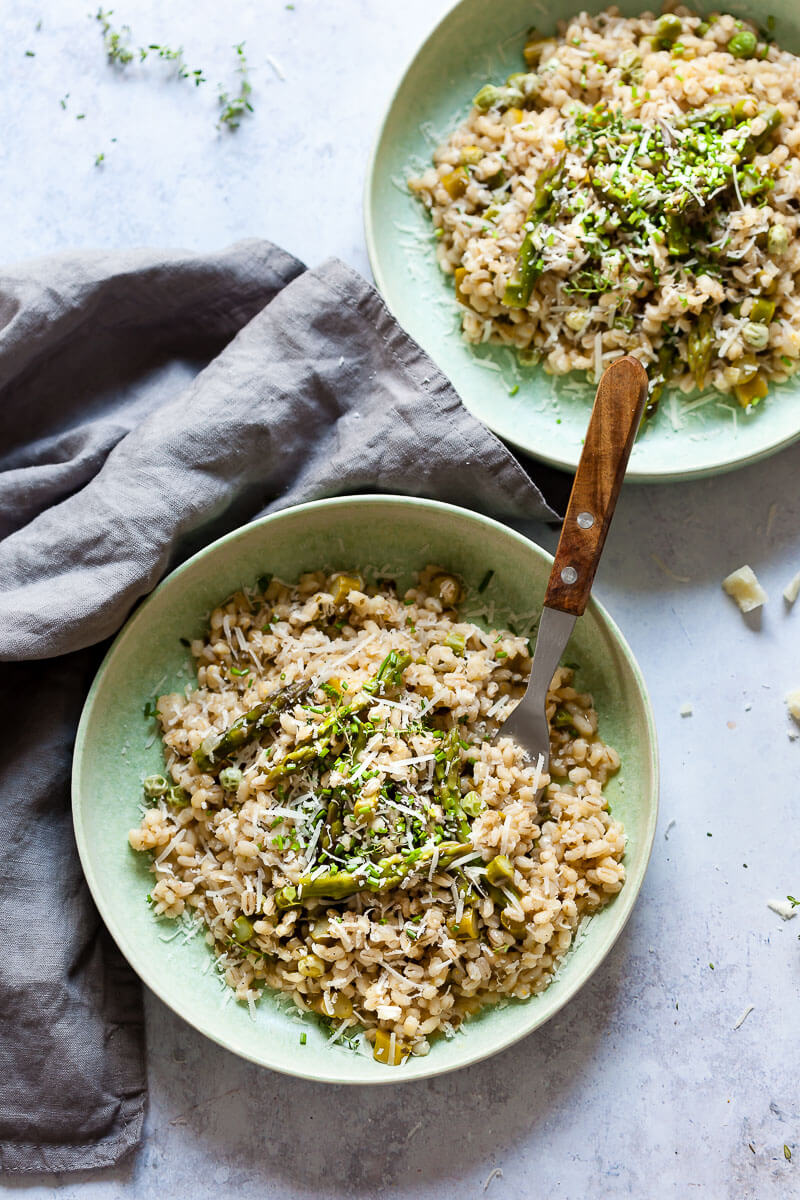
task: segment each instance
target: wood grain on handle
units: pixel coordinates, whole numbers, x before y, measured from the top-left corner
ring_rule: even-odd
[[[598,387],[561,534],[545,599],[547,607],[581,616],[585,610],[647,397],[648,381],[645,369],[634,357],[626,356],[615,361],[603,374]]]

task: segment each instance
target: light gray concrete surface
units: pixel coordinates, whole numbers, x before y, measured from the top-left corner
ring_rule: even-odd
[[[684,486],[626,488],[595,589],[627,635],[651,689],[659,726],[663,771],[662,812],[653,858],[635,913],[617,946],[581,994],[546,1027],[491,1061],[447,1077],[388,1090],[325,1088],[258,1069],[213,1046],[148,995],[150,1099],[145,1139],[138,1153],[112,1172],[0,1182],[3,1195],[104,1200],[111,1197],[376,1198],[523,1197],[762,1200],[800,1195],[800,1099],[798,1063],[799,919],[784,923],[765,906],[770,898],[800,895],[800,740],[793,741],[783,693],[800,684],[800,603],[791,612],[779,593],[800,566],[800,445],[764,463],[716,480]],[[106,65],[88,0],[18,0],[0,16],[2,205],[0,262],[73,247],[150,244],[212,249],[244,236],[266,235],[313,264],[331,253],[368,272],[360,218],[365,159],[380,116],[403,66],[447,5],[446,0],[362,0],[218,3],[211,0],[117,0],[114,21],[132,25],[134,41],[183,44],[189,66],[203,68],[209,82],[197,90],[149,64],[120,75]],[[214,131],[216,82],[232,83],[233,43],[243,40],[252,66],[255,113],[234,136]],[[746,561],[756,569],[771,598],[759,617],[745,620],[720,590],[720,578]],[[552,549],[554,534],[536,528],[531,533]],[[738,1030],[733,1027],[750,1004],[755,1008]]]

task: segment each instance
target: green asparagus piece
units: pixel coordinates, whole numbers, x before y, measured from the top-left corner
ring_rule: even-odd
[[[333,798],[329,801],[319,845],[326,850],[337,844],[343,828],[341,816],[342,810],[340,800]]]
[[[398,886],[406,878],[432,859],[434,847],[404,855],[394,855],[376,863],[369,879],[365,874],[347,872],[327,873],[312,879],[308,876],[301,877],[297,884],[284,887],[276,893],[276,904],[279,910],[290,908],[314,898],[343,899],[361,892],[379,893],[388,891]],[[438,869],[445,869],[455,860],[472,849],[471,843],[443,842],[438,846]]]
[[[565,153],[551,162],[540,174],[536,182],[533,201],[529,210],[526,223],[529,227],[520,248],[513,273],[505,288],[503,303],[509,307],[523,308],[527,306],[535,283],[543,271],[543,260],[537,248],[535,235],[537,227],[544,221],[546,212],[551,202],[553,193],[559,185],[563,173]]]
[[[383,691],[389,686],[396,688],[401,685],[403,672],[410,664],[412,660],[408,653],[392,650],[382,661],[374,679],[365,684],[362,690],[372,695],[377,691]]]
[[[772,107],[758,113],[757,116],[765,121],[767,127],[759,134],[749,134],[742,147],[741,156],[745,159],[750,158],[767,145],[771,136],[778,128],[783,120],[783,115],[778,107]]]
[[[245,713],[221,734],[214,732],[207,736],[191,757],[202,771],[213,772],[218,767],[222,767],[229,758],[244,746],[256,740],[279,720],[281,714],[300,700],[307,689],[307,683],[298,682],[276,691],[264,702]]]
[[[668,213],[666,217],[666,243],[668,253],[673,256],[678,256],[688,254],[690,249],[687,224],[678,213]]]
[[[714,341],[711,325],[711,315],[707,312],[701,312],[696,322],[689,333],[687,341],[687,361],[698,388],[702,388],[710,365]]]
[[[460,838],[467,841],[470,837],[471,828],[461,803],[460,778],[460,753],[458,728],[454,727],[449,733],[444,747],[445,757],[436,764],[435,776],[438,781],[436,791],[445,813],[455,824]]]
[[[665,387],[672,375],[675,361],[675,350],[669,343],[664,343],[659,350],[656,371],[651,374],[649,396],[642,419],[642,424],[655,416]]]

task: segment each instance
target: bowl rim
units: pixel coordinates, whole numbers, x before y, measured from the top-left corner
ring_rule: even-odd
[[[518,542],[528,552],[552,564],[553,556],[536,543],[501,522],[469,509],[441,501],[390,493],[368,493],[351,496],[331,497],[289,506],[246,523],[201,548],[164,577],[128,617],[104,656],[85,700],[75,738],[71,783],[71,803],[73,830],[83,873],[100,917],[121,954],[143,984],[184,1021],[206,1037],[237,1056],[279,1073],[322,1083],[374,1086],[413,1082],[445,1074],[475,1064],[515,1044],[555,1016],[580,991],[607,958],[626,925],[640,893],[652,853],[659,810],[659,765],[657,735],[652,704],[642,672],[623,634],[600,602],[590,596],[589,608],[606,630],[630,671],[638,693],[647,730],[649,788],[646,798],[647,819],[641,842],[645,852],[637,878],[630,881],[614,899],[615,923],[593,966],[579,975],[551,1009],[534,1015],[492,1045],[463,1053],[458,1062],[417,1070],[412,1077],[390,1074],[385,1078],[356,1079],[323,1070],[303,1069],[302,1062],[291,1068],[264,1061],[264,1055],[232,1045],[224,1030],[208,1029],[200,1019],[184,1014],[169,997],[156,972],[150,972],[146,957],[128,942],[123,924],[118,921],[94,875],[88,834],[79,808],[83,789],[82,772],[96,695],[122,641],[137,631],[155,599],[203,558],[285,517],[336,507],[347,508],[380,504],[450,512]],[[571,949],[579,948],[574,940]]]
[[[368,260],[373,279],[383,301],[396,320],[405,328],[392,306],[391,292],[378,250],[375,216],[376,203],[375,198],[377,158],[383,147],[387,125],[400,95],[425,48],[461,7],[474,0],[454,0],[413,50],[382,112],[367,159],[362,195],[363,223]],[[797,427],[769,445],[723,462],[678,469],[651,470],[639,469],[634,462],[626,473],[625,482],[644,484],[691,482],[713,477],[751,466],[781,452],[800,440],[800,420]],[[496,434],[522,452],[530,455],[539,461],[560,470],[575,473],[576,462],[517,441],[507,430],[500,434]],[[431,352],[422,347],[441,374],[446,374]],[[471,411],[461,395],[457,393],[463,405]],[[415,333],[405,331],[416,340]]]

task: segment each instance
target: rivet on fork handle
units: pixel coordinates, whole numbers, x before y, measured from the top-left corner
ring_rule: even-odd
[[[559,542],[545,600],[545,606],[578,616],[585,610],[647,397],[648,385],[646,372],[636,358],[625,356],[615,361],[605,372],[598,387]]]

